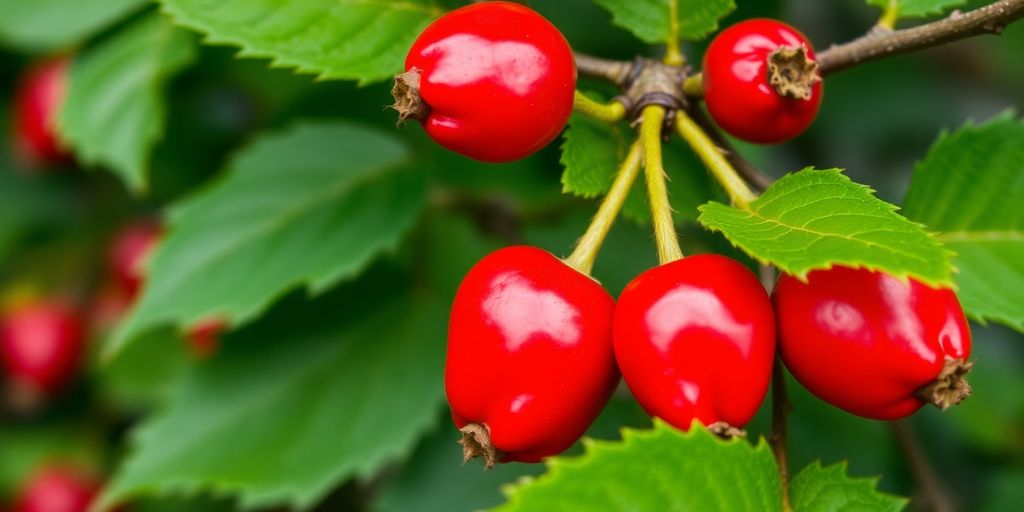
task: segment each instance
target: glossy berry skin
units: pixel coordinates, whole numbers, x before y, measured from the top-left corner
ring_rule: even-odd
[[[58,141],[56,126],[57,117],[66,92],[70,59],[66,57],[59,57],[41,62],[30,68],[21,79],[14,96],[14,106],[13,135],[16,154],[30,167],[41,167],[62,162],[67,158]]]
[[[475,422],[488,429],[492,445],[505,454],[501,461],[535,462],[568,449],[586,430],[607,402],[619,379],[611,347],[611,321],[615,300],[597,282],[580,273],[547,252],[534,247],[516,246],[499,250],[483,258],[466,275],[459,288],[451,311],[445,374],[446,393],[454,421],[459,428]]]
[[[56,300],[34,300],[16,305],[0,318],[0,357],[8,382],[19,392],[43,397],[52,395],[74,377],[83,351],[85,339],[80,321],[75,311],[67,305]]]
[[[769,297],[756,276],[735,260],[714,253],[689,256],[648,270],[629,283],[620,296],[614,316],[614,351],[623,377],[636,399],[647,412],[683,430],[688,430],[695,419],[708,427],[720,421],[739,429],[751,419],[764,399],[770,382],[775,346],[775,324]]]
[[[810,99],[782,97],[768,81],[768,56],[781,46],[796,47],[805,45],[810,59],[815,59],[811,45],[801,33],[787,24],[772,19],[753,19],[738,23],[725,29],[714,38],[705,54],[703,64],[703,90],[705,103],[711,116],[720,127],[737,138],[756,143],[780,143],[799,135],[809,127],[817,115],[822,100],[822,82],[817,82],[811,88]]]
[[[859,416],[884,420],[899,419],[912,413],[925,404],[914,396],[916,391],[934,381],[944,366],[946,358],[967,360],[971,349],[970,331],[954,291],[929,287],[913,279],[905,281],[884,273],[845,267],[810,272],[805,283],[787,274],[780,277],[772,295],[779,324],[780,353],[788,369],[801,384],[824,401]]]
[[[576,75],[575,61],[570,46],[557,28],[539,14],[524,6],[509,2],[492,1],[472,4],[450,12],[429,25],[415,41],[406,59],[405,70],[421,70],[419,93],[431,111],[421,122],[429,136],[446,148],[474,159],[487,162],[507,162],[523,158],[539,150],[558,136],[572,112]]]
[[[127,226],[118,233],[112,242],[108,254],[108,264],[109,270],[119,288],[126,294],[129,299],[134,299],[140,290],[144,276],[144,266],[151,251],[160,237],[161,229],[156,223],[149,221],[138,221]]]
[[[40,469],[33,475],[22,490],[14,505],[13,512],[86,512],[99,490],[99,484],[90,477],[70,468],[58,466],[49,466]]]

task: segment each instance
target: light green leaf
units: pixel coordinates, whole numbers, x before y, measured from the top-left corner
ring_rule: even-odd
[[[698,426],[685,434],[661,422],[657,422],[652,430],[623,429],[623,442],[585,441],[588,453],[578,458],[555,458],[548,461],[549,472],[535,479],[529,479],[507,490],[509,502],[495,510],[507,512],[543,510],[547,512],[590,510],[608,511],[731,510],[779,511],[781,507],[781,486],[774,458],[767,444],[763,440],[755,447],[745,440],[723,441]]]
[[[948,251],[920,225],[910,221],[896,213],[897,207],[876,198],[870,188],[853,182],[838,170],[805,170],[785,176],[776,182],[746,210],[735,208],[712,202],[701,206],[700,222],[709,229],[722,232],[732,243],[757,260],[773,265],[802,279],[811,270],[840,265],[881,270],[897,276],[912,276],[933,285],[951,284],[952,268]]]
[[[651,44],[664,43],[670,36],[669,0],[595,0],[596,3],[612,13],[613,23],[629,30],[637,37],[643,41]],[[687,40],[699,40],[717,29],[719,21],[736,8],[734,0],[679,0],[678,11],[680,38]]]
[[[879,7],[886,10],[890,4],[895,3],[895,7],[897,14],[896,18],[918,18],[941,14],[947,10],[954,7],[965,5],[968,0],[867,0],[868,3]]]
[[[126,28],[98,46],[86,51],[76,58],[71,71],[68,96],[59,118],[60,135],[74,150],[80,161],[93,165],[106,167],[119,175],[131,190],[138,193],[145,190],[148,161],[154,145],[163,135],[166,114],[162,92],[169,78],[190,63],[195,58],[195,45],[190,34],[174,27],[158,15],[151,15]]]
[[[314,308],[315,316],[287,311],[275,322],[266,322],[227,339],[220,354],[191,372],[165,408],[134,431],[132,453],[120,466],[101,499],[101,509],[143,495],[192,495],[202,492],[237,495],[241,508],[287,507],[308,508],[324,497],[330,490],[349,478],[371,476],[384,464],[408,454],[422,434],[433,425],[442,400],[442,373],[446,317],[438,302],[383,286],[392,298],[365,299],[366,283],[326,302],[297,304],[299,312]]]
[[[151,270],[138,305],[109,341],[105,354],[113,355],[147,329],[167,322],[186,327],[209,317],[221,317],[234,326],[252,319],[284,292],[305,284],[312,293],[319,293],[343,279],[353,277],[382,252],[395,246],[412,224],[425,201],[425,181],[422,173],[410,168],[411,154],[406,146],[388,134],[348,124],[306,124],[289,131],[260,139],[238,155],[219,182],[179,205],[170,217],[170,230],[150,261]]]
[[[952,134],[943,134],[916,168],[905,202],[906,215],[941,233],[937,237],[957,254],[953,262],[960,271],[955,277],[959,297],[968,315],[981,322],[994,320],[1024,332],[1024,195],[1024,123],[1007,114],[980,125],[968,124]]]
[[[846,475],[846,463],[834,464],[823,468],[818,461],[802,469],[790,482],[790,498],[794,512],[884,512],[888,511],[897,512],[904,509],[908,500],[900,497],[879,492],[876,488],[878,478],[852,478]]]
[[[402,69],[405,56],[413,41],[429,22],[444,12],[441,8],[427,0],[382,1],[352,0],[160,0],[164,10],[180,24],[207,35],[206,42],[241,47],[241,56],[273,59],[273,65],[296,68],[299,72],[315,74],[324,79],[352,79],[365,83],[390,78]]]
[[[41,52],[66,49],[82,41],[145,4],[146,0],[0,0],[0,41],[7,45],[30,51]]]

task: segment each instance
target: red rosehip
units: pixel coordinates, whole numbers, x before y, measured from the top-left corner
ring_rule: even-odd
[[[395,90],[396,104],[402,119],[412,117],[420,120],[429,136],[444,147],[474,159],[489,162],[507,162],[523,158],[539,150],[558,136],[572,112],[576,75],[575,61],[571,48],[558,29],[536,12],[522,5],[499,1],[472,4],[450,12],[429,25],[412,45],[406,60],[406,73],[398,77]]]
[[[822,84],[818,75],[813,48],[804,36],[791,26],[772,19],[754,19],[738,23],[724,30],[713,39],[705,54],[703,64],[703,95],[710,115],[720,127],[737,138],[756,143],[780,143],[798,135],[807,129],[816,117],[822,98]],[[780,96],[775,83],[781,84],[787,94]],[[770,55],[778,51],[774,64],[769,62]]]
[[[769,297],[756,276],[735,260],[714,253],[686,257],[646,271],[629,283],[620,296],[614,316],[614,351],[624,380],[641,406],[649,413],[683,430],[689,429],[694,419],[718,432],[727,433],[730,427],[741,428],[751,419],[765,398],[770,381],[775,347],[775,323]]]
[[[971,341],[969,329],[956,295],[950,289],[930,287],[914,279],[903,280],[884,273],[845,267],[810,272],[805,283],[789,275],[780,276],[772,295],[779,324],[780,353],[789,370],[802,385],[824,401],[859,416],[887,420],[905,417],[924,405],[924,398],[944,408],[965,398],[971,389],[962,378],[968,369]]]
[[[0,358],[10,384],[17,395],[26,400],[34,401],[53,394],[74,377],[83,351],[85,341],[82,327],[75,311],[64,303],[54,300],[32,300],[14,306],[0,318]]]
[[[67,57],[57,57],[37,64],[30,68],[21,79],[14,98],[14,113],[13,140],[16,154],[30,167],[40,167],[61,162],[67,157],[59,143],[56,125],[60,107],[66,94],[68,70],[71,60]]]
[[[607,402],[618,381],[611,343],[611,320],[614,308],[614,298],[595,281],[575,270],[546,251],[534,247],[518,246],[498,250],[479,261],[464,278],[455,298],[450,318],[445,376],[446,393],[455,424],[462,430],[465,458],[483,455],[489,468],[496,461],[535,462],[568,449],[586,430]]]
[[[108,267],[117,284],[127,295],[130,299],[134,299],[142,285],[144,274],[144,265],[149,255],[159,238],[161,231],[160,226],[153,222],[144,220],[132,223],[117,234],[110,247],[108,255]]]
[[[13,512],[86,512],[99,490],[99,483],[91,477],[70,468],[59,466],[49,466],[40,469],[32,476],[20,493],[15,503]]]

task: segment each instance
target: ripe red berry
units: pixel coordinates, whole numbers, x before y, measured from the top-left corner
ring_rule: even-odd
[[[810,272],[805,283],[789,275],[781,276],[772,295],[779,324],[780,352],[789,370],[803,386],[823,400],[854,414],[869,418],[889,420],[905,417],[921,407],[925,399],[945,408],[965,398],[971,389],[962,378],[968,369],[971,341],[969,329],[956,295],[950,289],[929,287],[914,279],[902,280],[884,273],[843,267]]]
[[[396,79],[396,106],[402,119],[412,117],[421,121],[429,136],[444,147],[474,159],[489,162],[508,162],[528,156],[551,142],[563,129],[572,111],[576,76],[575,60],[570,46],[557,28],[533,10],[512,2],[492,1],[472,4],[446,14],[427,27],[414,43],[406,59],[406,73]]]
[[[724,30],[713,39],[705,54],[703,64],[703,81],[704,99],[711,116],[720,127],[737,138],[756,143],[780,143],[798,135],[807,129],[816,117],[822,98],[822,84],[818,75],[813,48],[804,36],[791,26],[772,19],[754,19],[738,23]],[[774,84],[780,84],[786,92],[786,96],[780,95]],[[779,53],[771,64],[768,58],[775,52]]]
[[[86,512],[99,490],[99,483],[89,476],[70,468],[59,466],[49,466],[42,468],[35,473],[20,492],[14,506],[13,512]]]
[[[611,347],[611,321],[615,300],[596,281],[580,273],[546,251],[534,247],[518,246],[498,250],[479,261],[464,278],[455,298],[450,318],[445,376],[446,393],[454,421],[464,434],[463,443],[465,457],[484,456],[488,467],[499,461],[535,462],[568,449],[586,430],[607,402],[619,379]]]
[[[108,254],[108,267],[118,286],[125,292],[129,299],[133,299],[137,294],[142,284],[144,276],[144,265],[161,232],[159,225],[150,221],[142,220],[130,224],[117,234],[110,247]]]
[[[636,399],[647,412],[683,430],[689,429],[694,419],[718,432],[727,433],[730,427],[741,428],[753,417],[765,397],[770,382],[775,346],[774,316],[768,296],[755,274],[734,260],[714,253],[686,257],[646,271],[629,283],[620,296],[614,316],[614,350],[623,377]]]
[[[0,318],[0,358],[10,385],[19,398],[33,402],[53,394],[74,377],[84,346],[83,330],[75,311],[67,305],[56,300],[32,300],[15,305]]]
[[[14,116],[13,135],[16,154],[30,167],[39,167],[61,162],[66,156],[59,143],[56,128],[57,117],[66,92],[68,70],[71,60],[66,57],[58,57],[38,63],[29,69],[21,79],[14,98]]]

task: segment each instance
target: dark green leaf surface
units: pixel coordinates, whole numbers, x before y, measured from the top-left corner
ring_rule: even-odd
[[[75,59],[71,72],[68,96],[59,118],[60,133],[82,163],[104,167],[118,174],[132,191],[138,193],[146,189],[149,158],[155,145],[163,135],[166,114],[163,95],[163,90],[169,78],[193,60],[195,55],[195,45],[191,35],[170,25],[168,21],[153,14],[126,28],[98,46],[88,50]]]
[[[669,0],[594,0],[600,5],[612,13],[614,23],[629,30],[641,40],[651,44],[664,43],[670,34]],[[717,29],[719,20],[734,10],[736,6],[734,0],[679,0],[678,11],[680,38],[688,40],[699,40]]]
[[[100,507],[141,495],[191,495],[201,491],[234,494],[244,508],[288,505],[305,508],[319,501],[331,489],[351,477],[371,475],[385,463],[406,455],[426,429],[433,425],[442,399],[442,372],[446,314],[436,302],[392,289],[388,293],[401,297],[370,307],[362,297],[348,296],[321,307],[319,328],[314,330],[290,317],[267,328],[253,328],[227,340],[224,353],[193,370],[165,409],[146,420],[135,433],[132,452],[107,487]],[[333,317],[323,317],[326,311],[335,311]]]
[[[790,494],[791,504],[795,512],[898,512],[905,508],[907,500],[903,498],[878,492],[876,488],[878,478],[852,478],[847,476],[845,464],[836,464],[824,467],[816,461],[802,470],[790,481]]]
[[[382,1],[350,0],[160,0],[164,10],[182,25],[205,34],[207,42],[240,47],[242,56],[268,58],[277,66],[294,67],[300,72],[316,74],[321,78],[352,79],[365,83],[389,78],[401,71],[406,53],[415,38],[427,24],[444,11],[429,0]]]
[[[709,229],[722,232],[732,243],[759,261],[771,264],[790,274],[803,277],[811,270],[839,265],[877,269],[899,276],[913,276],[931,284],[950,284],[952,269],[948,252],[921,226],[896,213],[897,207],[876,198],[870,188],[853,182],[838,170],[806,170],[786,175],[776,182],[746,210],[712,202],[700,207],[700,222]]]
[[[150,261],[152,271],[138,306],[114,334],[105,350],[111,356],[147,329],[167,322],[186,327],[209,317],[221,317],[236,326],[258,316],[267,305],[288,290],[303,285],[316,294],[345,279],[356,275],[381,252],[394,247],[413,223],[425,199],[425,181],[418,171],[409,167],[411,154],[406,146],[389,135],[353,125],[322,123],[308,124],[258,140],[234,159],[222,180],[179,205],[171,215],[169,232]]]
[[[574,458],[555,458],[548,461],[549,471],[545,475],[524,481],[508,490],[509,502],[495,510],[504,512],[543,510],[547,512],[593,510],[608,511],[739,510],[778,511],[781,507],[780,484],[774,458],[767,444],[763,440],[755,447],[745,440],[722,441],[702,428],[694,428],[688,433],[683,433],[661,422],[656,422],[654,429],[644,431],[624,429],[622,442],[587,441],[587,454]]]
[[[0,41],[7,45],[30,51],[40,52],[67,49],[108,26],[127,14],[138,9],[145,4],[146,0],[0,0]]]
[[[980,125],[968,124],[954,133],[942,135],[915,170],[905,204],[906,215],[939,232],[938,239],[958,254],[953,261],[959,271],[955,278],[959,297],[967,313],[977,321],[994,320],[1024,332],[1024,199],[1024,123],[1007,114]]]

